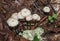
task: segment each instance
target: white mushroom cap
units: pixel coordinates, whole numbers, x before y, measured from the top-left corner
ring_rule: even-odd
[[[18,12],[18,19],[24,19],[24,18],[21,14],[21,12]]]
[[[10,27],[14,27],[18,25],[19,23],[19,21],[13,18],[9,18],[7,21],[7,23]]]
[[[22,17],[23,16],[25,17],[31,14],[31,11],[29,9],[25,8],[21,10]]]
[[[26,17],[27,22],[28,21],[31,21],[32,19],[32,15],[30,15]]]
[[[13,13],[11,17],[18,20],[18,15],[17,17],[18,14],[17,13]]]
[[[37,14],[33,14],[32,17],[35,21],[36,20],[39,18],[39,15]]]
[[[40,21],[41,17],[40,16],[35,20]]]
[[[48,13],[49,11],[50,13],[50,8],[46,6],[46,7],[43,8],[43,11]]]

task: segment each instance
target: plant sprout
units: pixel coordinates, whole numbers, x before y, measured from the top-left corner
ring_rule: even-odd
[[[39,41],[38,37],[36,36],[38,35],[35,35],[33,41]]]
[[[53,16],[48,16],[48,20],[52,23],[57,19],[58,15],[56,14],[51,15]]]

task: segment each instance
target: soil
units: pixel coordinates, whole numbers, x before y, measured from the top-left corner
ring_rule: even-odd
[[[20,32],[23,32],[25,30],[31,30],[32,28],[32,30],[36,28],[36,26],[40,26],[45,30],[45,34],[43,35],[45,39],[44,41],[60,41],[60,2],[57,0],[0,0],[0,41],[29,41],[29,40],[22,38],[24,37],[18,36],[19,31]],[[6,21],[7,21],[7,20],[13,13],[21,11],[22,7],[23,9],[24,7],[29,8],[27,9],[31,10],[32,14],[35,13],[36,13],[41,16],[41,20],[39,21],[35,21],[33,20],[28,22],[25,20],[20,20],[20,21],[19,25],[13,28],[9,27]],[[55,20],[55,22],[51,24],[48,20],[47,16],[48,18],[48,16],[54,14],[52,13],[56,13],[58,16],[57,20]],[[47,14],[43,12],[43,10],[42,9],[46,6],[50,7],[51,11]],[[54,8],[54,6],[55,8],[58,4],[59,5],[59,8],[56,12]],[[28,25],[29,24],[31,25]],[[33,24],[33,25],[32,26],[32,24]],[[58,7],[57,7],[57,8],[58,8]]]

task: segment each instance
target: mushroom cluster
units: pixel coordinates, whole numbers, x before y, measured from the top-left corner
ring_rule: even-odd
[[[13,13],[11,17],[7,20],[8,25],[12,27],[14,27],[18,25],[19,23],[18,19],[19,20],[22,19],[26,19],[26,21],[29,21],[34,20],[39,21],[41,19],[39,15],[38,14],[34,14],[32,15],[30,10],[26,8],[22,9],[20,12],[16,13]]]

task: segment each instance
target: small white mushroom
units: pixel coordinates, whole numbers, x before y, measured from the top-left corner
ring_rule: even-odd
[[[36,20],[39,18],[39,15],[37,14],[33,14],[32,17],[35,21]]]
[[[48,13],[49,11],[50,13],[50,8],[46,6],[46,7],[43,8],[43,11]]]
[[[14,27],[18,25],[19,23],[19,21],[13,18],[9,18],[7,21],[7,23],[10,27]]]
[[[25,17],[31,14],[31,11],[29,9],[25,8],[21,10],[22,17],[23,16]]]
[[[21,12],[18,12],[18,19],[24,19],[24,18],[21,14]]]
[[[30,15],[26,17],[27,22],[28,21],[31,21],[32,19],[32,15]]]
[[[40,16],[35,20],[40,21],[41,17]]]
[[[18,15],[17,17],[18,14],[17,13],[13,13],[11,17],[18,20]]]

